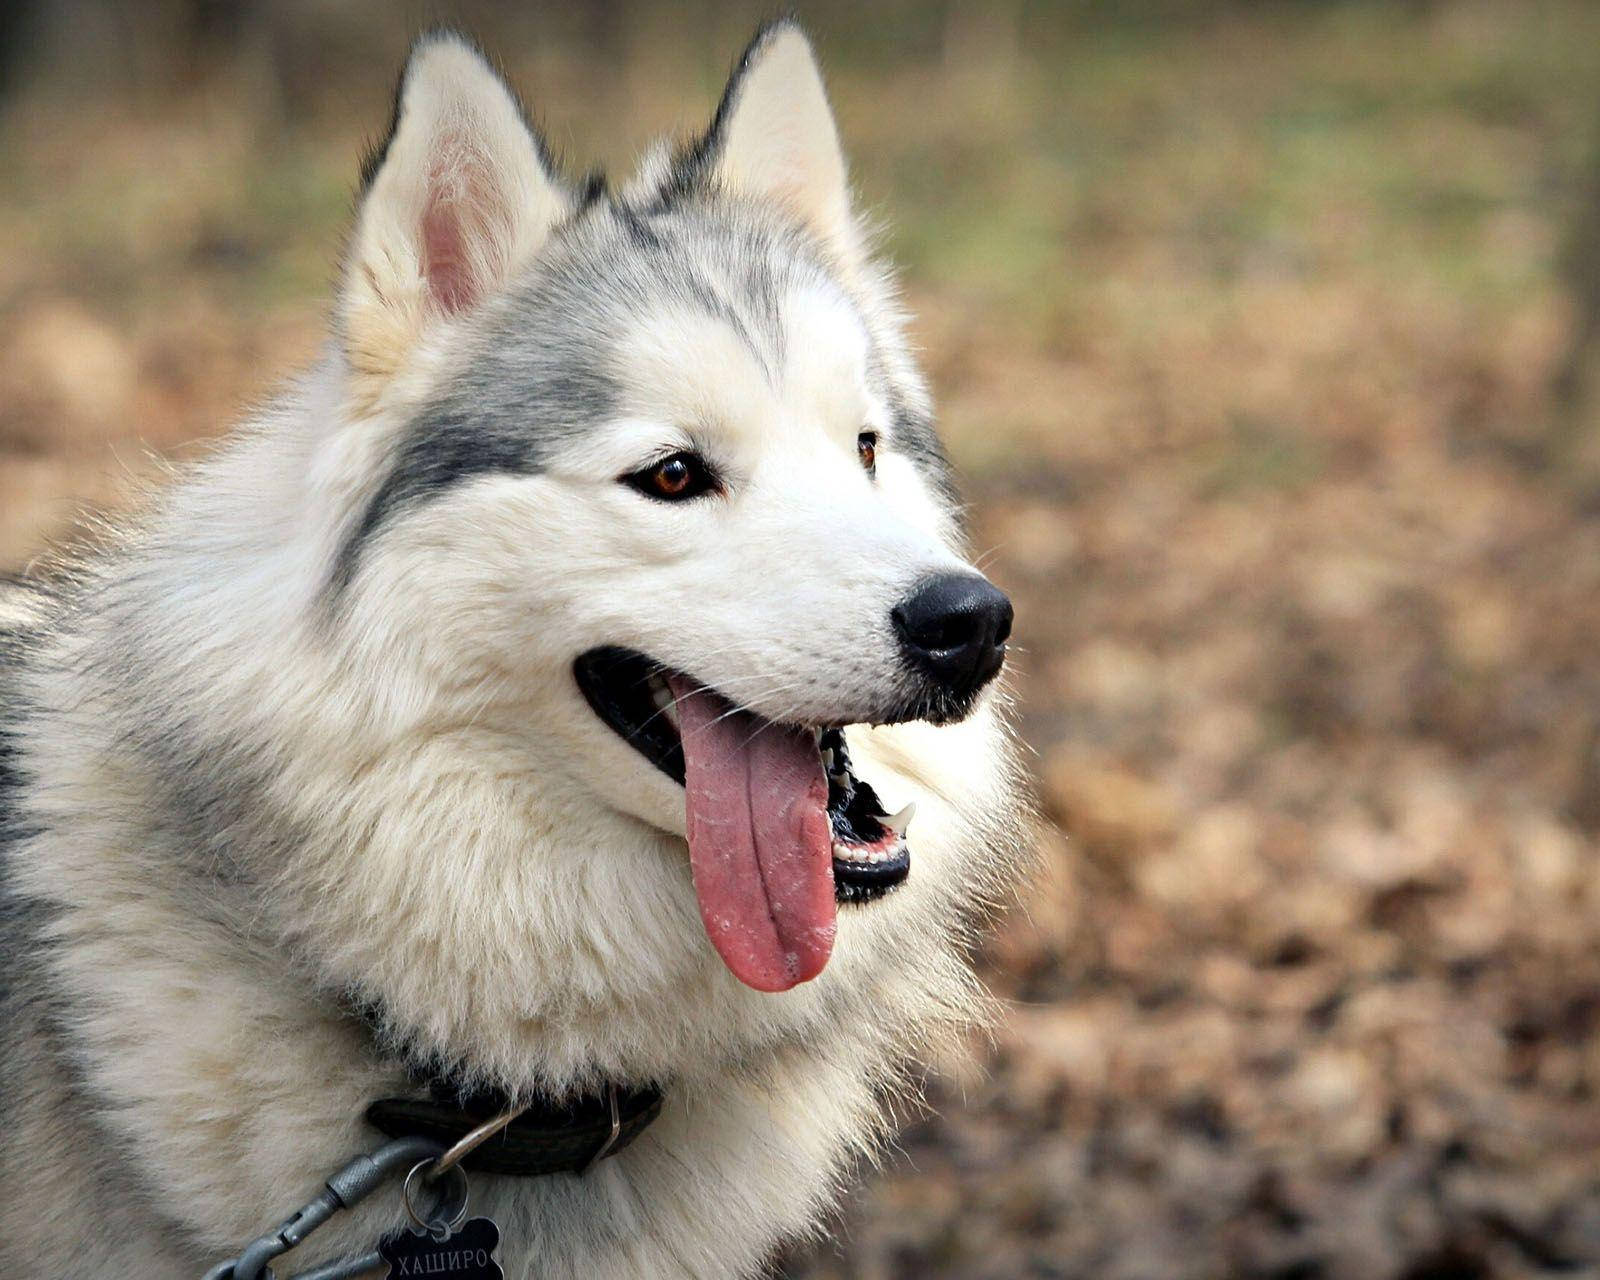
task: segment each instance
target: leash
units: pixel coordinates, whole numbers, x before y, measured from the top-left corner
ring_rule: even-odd
[[[413,1173],[446,1154],[444,1146],[425,1138],[407,1138],[392,1141],[372,1152],[355,1157],[325,1182],[321,1193],[273,1230],[249,1244],[238,1258],[220,1264],[205,1273],[203,1280],[274,1280],[267,1262],[296,1246],[340,1211],[351,1209],[371,1195],[402,1168],[410,1165]],[[384,1264],[380,1251],[327,1263],[300,1274],[295,1280],[342,1280],[367,1274]]]
[[[392,1140],[371,1152],[355,1157],[325,1182],[323,1192],[273,1230],[255,1240],[236,1258],[207,1270],[202,1280],[276,1280],[269,1261],[297,1246],[336,1214],[365,1200],[406,1167],[401,1200],[414,1229],[386,1235],[371,1252],[330,1261],[297,1273],[292,1280],[353,1280],[374,1274],[387,1263],[389,1277],[423,1276],[501,1280],[502,1274],[492,1255],[499,1240],[498,1227],[488,1218],[467,1219],[468,1169],[510,1176],[584,1175],[602,1160],[623,1150],[659,1115],[663,1094],[653,1086],[627,1090],[609,1084],[604,1095],[584,1097],[560,1106],[545,1104],[510,1105],[496,1090],[463,1095],[436,1079],[431,1099],[383,1098],[369,1105],[365,1119]],[[432,1198],[419,1208],[418,1196],[426,1190]]]

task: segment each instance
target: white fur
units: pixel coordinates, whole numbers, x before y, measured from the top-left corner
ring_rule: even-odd
[[[891,806],[916,800],[911,880],[884,901],[841,913],[835,955],[819,979],[776,997],[741,986],[713,953],[697,915],[683,838],[683,793],[599,722],[573,687],[571,657],[596,643],[624,643],[689,670],[770,718],[811,723],[853,717],[896,667],[886,610],[921,575],[963,564],[949,511],[904,457],[864,364],[870,336],[918,396],[886,283],[864,261],[847,294],[819,279],[781,299],[791,338],[781,368],[765,371],[725,328],[689,314],[643,313],[620,347],[628,401],[601,437],[574,442],[539,473],[473,479],[385,532],[331,622],[325,598],[330,563],[378,479],[402,411],[438,383],[480,307],[535,258],[566,208],[503,86],[471,51],[448,38],[423,47],[405,77],[400,130],[361,210],[340,310],[341,338],[278,408],[175,483],[82,584],[24,679],[37,834],[13,854],[16,888],[59,907],[47,959],[87,1094],[81,1104],[113,1140],[114,1178],[87,1161],[83,1134],[62,1140],[55,1087],[38,1068],[0,1167],[0,1261],[7,1276],[192,1276],[270,1226],[373,1137],[359,1120],[366,1102],[406,1085],[332,1001],[347,986],[378,996],[415,1041],[462,1054],[499,1084],[556,1093],[610,1079],[666,1081],[662,1119],[588,1178],[473,1178],[474,1208],[499,1220],[508,1277],[698,1277],[751,1274],[779,1241],[811,1229],[850,1169],[886,1132],[883,1099],[926,1043],[981,1018],[985,1001],[964,959],[970,913],[1014,875],[1022,814],[1006,732],[992,697],[965,724],[850,729],[852,756]],[[787,29],[769,40],[729,119],[725,180],[783,203],[840,244],[856,245],[831,118],[804,38]],[[615,482],[620,471],[690,441],[726,469],[730,494],[717,504],[654,505]],[[169,818],[185,770],[202,783],[228,778],[240,826],[204,850],[205,867]],[[473,193],[461,219],[467,293],[436,294],[417,227],[443,191]],[[370,1242],[398,1219],[398,1196],[386,1193],[316,1235],[300,1265]],[[869,426],[885,435],[878,483],[862,473],[854,441]],[[54,1133],[70,1155],[40,1169]]]

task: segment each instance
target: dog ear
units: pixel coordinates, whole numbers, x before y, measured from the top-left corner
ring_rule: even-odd
[[[516,97],[469,41],[453,33],[433,33],[417,41],[402,75],[389,136],[363,167],[363,190],[339,303],[342,331],[353,370],[382,378],[393,373],[431,325],[471,310],[502,288],[514,272],[530,260],[571,207],[571,197],[554,175],[542,144],[527,123]]]
[[[775,201],[792,211],[848,264],[859,254],[860,236],[850,205],[846,166],[824,85],[810,42],[797,24],[785,19],[762,29],[744,53],[730,79],[704,144],[713,179],[728,191]]]

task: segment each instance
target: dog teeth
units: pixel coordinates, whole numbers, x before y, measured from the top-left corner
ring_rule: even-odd
[[[679,723],[675,699],[665,681],[659,677],[652,677],[649,684],[652,700],[658,712],[662,713],[673,726],[677,727]]]
[[[910,802],[896,814],[883,817],[879,821],[882,826],[893,831],[899,836],[904,836],[915,813],[916,806],[914,802]]]
[[[852,777],[847,755],[842,747],[837,748],[830,746],[821,749],[820,755],[828,778],[844,782]]]
[[[881,864],[897,856],[899,851],[895,847],[864,850],[835,840],[832,844],[832,853],[837,860],[858,865]]]

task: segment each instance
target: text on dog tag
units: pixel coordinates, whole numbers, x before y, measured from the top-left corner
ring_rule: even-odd
[[[389,1265],[388,1280],[413,1277],[449,1278],[453,1280],[503,1280],[503,1273],[492,1257],[499,1242],[499,1231],[492,1219],[472,1218],[442,1239],[408,1230],[382,1240],[378,1251]]]

